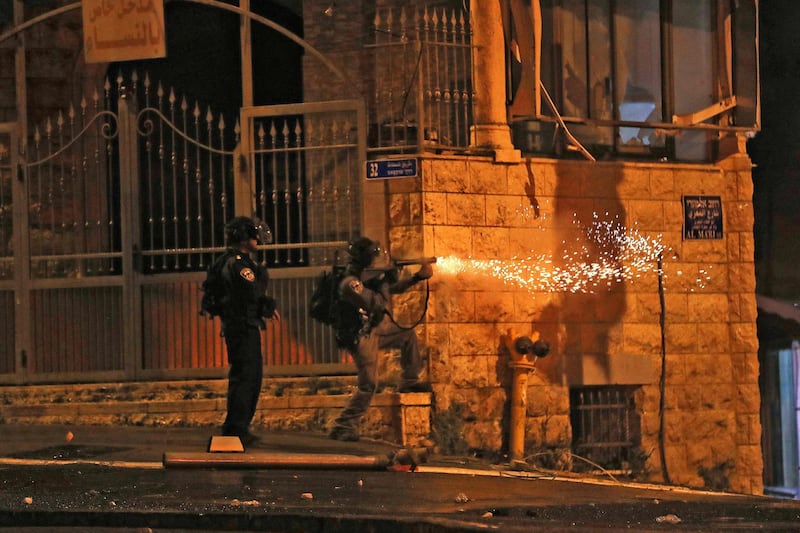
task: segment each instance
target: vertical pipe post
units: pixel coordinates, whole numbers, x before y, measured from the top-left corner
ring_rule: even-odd
[[[527,416],[527,389],[528,377],[531,372],[535,370],[535,363],[524,360],[510,362],[510,366],[513,372],[510,413],[509,454],[510,461],[519,461],[524,460],[525,430]]]

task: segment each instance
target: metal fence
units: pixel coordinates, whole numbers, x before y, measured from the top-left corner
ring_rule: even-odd
[[[267,372],[299,375],[352,370],[345,355],[336,348],[331,331],[307,317],[306,305],[317,275],[359,230],[361,198],[359,167],[364,158],[363,103],[346,102],[304,104],[248,109],[241,117],[228,118],[199,103],[191,103],[174,90],[133,73],[105,82],[102,89],[34,128],[30,148],[12,161],[10,135],[0,140],[0,315],[0,381],[44,381],[194,377],[222,375],[227,364],[218,321],[199,316],[200,283],[213,257],[224,249],[224,222],[234,214],[234,205],[253,205],[257,215],[271,224],[275,241],[259,250],[256,258],[271,267],[271,291],[278,301],[283,320],[269,325],[263,336]],[[237,188],[237,183],[252,183],[248,189]]]
[[[471,30],[467,11],[455,9],[421,7],[423,8],[378,9],[372,25],[374,41],[366,46],[374,52],[374,92],[368,106],[369,138],[369,152],[374,153],[411,153],[437,151],[462,151],[469,147],[471,125],[473,121],[472,48]]]
[[[0,131],[0,375],[13,373],[15,369],[15,362],[14,349],[15,344],[14,293],[13,286],[14,272],[12,239],[13,231],[13,175],[10,156],[13,144],[10,132]]]
[[[224,248],[223,221],[250,208],[271,226],[276,242],[260,248],[257,259],[268,264],[283,320],[263,333],[268,371],[290,375],[352,370],[327,328],[309,320],[305,309],[316,275],[334,260],[336,251],[361,232],[363,163],[368,152],[388,154],[467,149],[473,108],[471,31],[466,12],[459,9],[423,8],[379,9],[374,18],[374,39],[363,52],[371,58],[374,74],[368,99],[224,110],[219,102],[198,102],[175,87],[163,86],[143,72],[114,73],[110,79],[81,78],[77,98],[66,106],[67,93],[52,99],[65,107],[54,115],[31,124],[26,142],[16,139],[18,124],[0,124],[0,382],[86,381],[215,376],[224,375],[226,363],[218,322],[198,316],[199,284],[212,258]]]

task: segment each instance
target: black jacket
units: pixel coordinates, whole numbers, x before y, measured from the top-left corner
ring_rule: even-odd
[[[265,328],[264,317],[272,317],[275,310],[275,300],[265,294],[268,286],[269,278],[267,268],[258,265],[246,254],[231,249],[229,256],[222,270],[222,274],[229,297],[222,316],[223,328],[228,329],[235,327],[248,327]]]

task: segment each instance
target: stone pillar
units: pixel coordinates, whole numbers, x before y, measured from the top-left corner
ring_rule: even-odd
[[[473,35],[472,40],[474,46],[473,77],[475,96],[474,118],[475,122],[471,132],[471,146],[476,149],[488,149],[493,151],[497,162],[517,162],[521,159],[519,151],[514,149],[511,140],[511,132],[507,122],[506,100],[505,49],[502,20],[501,5],[500,0],[471,0],[470,5],[470,16]]]

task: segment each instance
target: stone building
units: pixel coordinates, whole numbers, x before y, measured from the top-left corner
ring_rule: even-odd
[[[762,492],[751,166],[743,140],[759,128],[755,2],[652,0],[632,2],[473,0],[465,13],[462,2],[268,2],[167,2],[164,7],[170,61],[193,53],[178,49],[208,10],[219,10],[220,49],[236,50],[220,63],[250,62],[218,108],[232,108],[239,121],[208,119],[209,137],[191,137],[219,152],[175,154],[185,135],[154,143],[143,124],[128,131],[142,143],[124,155],[126,112],[138,123],[151,101],[126,96],[145,82],[112,81],[122,67],[158,68],[159,60],[84,62],[84,19],[65,2],[42,2],[30,9],[13,0],[16,26],[4,20],[2,31],[2,182],[0,309],[5,315],[0,353],[3,383],[130,381],[220,377],[226,367],[213,326],[189,316],[203,263],[220,243],[193,204],[217,184],[211,215],[257,211],[274,225],[278,246],[265,250],[286,309],[284,329],[266,332],[272,375],[323,375],[348,371],[326,336],[303,316],[303,300],[316,274],[333,260],[333,248],[360,232],[383,239],[394,257],[434,256],[438,270],[429,287],[399,298],[398,318],[408,324],[428,310],[417,330],[428,355],[433,424],[450,416],[466,448],[490,454],[505,454],[512,446],[512,402],[524,401],[523,459],[559,468],[580,468],[580,457],[657,481],[753,493]],[[81,155],[49,129],[52,157],[30,155],[45,132],[31,126],[104,77],[113,76],[105,95],[120,130],[116,138],[92,128],[85,143],[118,139],[121,147]],[[516,354],[506,341],[528,336],[549,341],[550,354],[531,363],[522,393],[513,389]],[[363,160],[382,165],[403,159],[417,166],[407,177],[370,176]],[[167,117],[181,132],[180,103],[163,93],[164,107],[143,118]],[[102,206],[77,201],[67,185],[82,177]],[[106,338],[70,324],[78,316],[124,333]],[[99,171],[119,162],[129,165],[138,181]],[[60,339],[39,330],[49,320],[68,331]],[[189,102],[183,114],[204,126],[205,108],[193,113]],[[157,199],[162,190],[186,204],[185,209]],[[23,29],[24,23],[61,7],[64,11]],[[184,89],[208,96],[199,82]],[[226,148],[236,121],[235,148]],[[23,166],[28,180],[12,179]],[[13,149],[27,138],[27,152]],[[160,71],[180,78],[173,66]],[[29,228],[27,240],[14,227]]]

